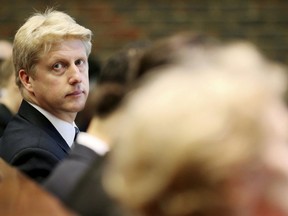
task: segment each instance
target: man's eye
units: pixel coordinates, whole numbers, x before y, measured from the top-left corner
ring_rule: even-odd
[[[74,63],[77,65],[81,65],[85,62],[81,59],[78,60]]]
[[[53,69],[56,70],[62,70],[60,69],[64,68],[64,65],[61,63],[57,63],[53,65]]]

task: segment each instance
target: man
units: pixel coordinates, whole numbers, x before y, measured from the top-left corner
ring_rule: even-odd
[[[37,13],[30,17],[17,32],[14,39],[13,50],[13,58],[16,75],[16,82],[24,99],[17,114],[9,123],[0,141],[0,156],[9,163],[15,166],[32,178],[39,182],[43,181],[49,174],[56,164],[66,156],[74,140],[75,134],[75,125],[74,121],[78,111],[82,110],[85,105],[89,90],[88,69],[88,57],[91,51],[91,40],[92,34],[90,30],[76,23],[73,18],[62,12],[50,10],[42,14]]]

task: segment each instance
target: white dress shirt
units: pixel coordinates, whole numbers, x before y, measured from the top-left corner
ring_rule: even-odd
[[[64,139],[70,148],[71,148],[72,145],[74,141],[75,133],[75,129],[76,125],[73,121],[73,124],[69,123],[58,118],[53,115],[42,108],[36,105],[29,102],[27,102],[31,105],[44,115],[53,125],[61,135]]]

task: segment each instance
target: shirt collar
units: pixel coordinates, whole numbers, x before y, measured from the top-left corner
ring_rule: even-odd
[[[58,118],[53,115],[42,108],[36,105],[29,102],[28,103],[36,109],[46,117],[53,125],[61,135],[69,146],[70,148],[74,142],[75,130],[76,125],[74,121],[73,124],[69,123]]]

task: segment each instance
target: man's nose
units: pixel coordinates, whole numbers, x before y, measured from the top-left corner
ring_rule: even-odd
[[[82,82],[81,72],[77,66],[78,65],[73,64],[69,69],[69,83],[72,84],[78,83]]]

